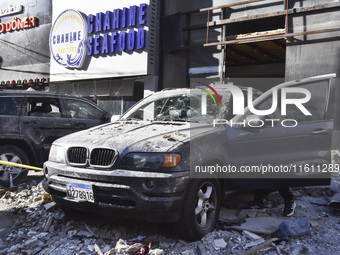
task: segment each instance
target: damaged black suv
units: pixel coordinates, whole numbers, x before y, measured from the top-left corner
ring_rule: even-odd
[[[48,158],[48,154],[53,141],[65,135],[101,124],[105,123],[110,121],[111,115],[92,102],[83,98],[56,93],[36,91],[10,90],[0,90],[0,160],[4,161],[41,167]],[[27,174],[27,169],[5,165],[0,165],[0,185],[5,186],[14,185],[23,181]]]
[[[46,180],[44,187],[52,196],[56,203],[67,209],[83,210],[117,216],[130,217],[159,222],[177,222],[177,228],[182,236],[188,239],[198,239],[213,229],[218,218],[221,204],[226,190],[233,189],[319,185],[328,184],[330,179],[319,172],[316,166],[329,166],[330,158],[333,109],[332,105],[334,92],[333,75],[325,75],[282,84],[261,95],[257,90],[232,86],[204,86],[194,89],[176,89],[157,92],[141,101],[124,114],[119,121],[114,122],[69,135],[54,142],[50,150],[49,159],[44,165]],[[300,103],[285,102],[285,97],[293,98]],[[282,115],[278,105],[284,106],[285,116]],[[273,170],[267,177],[264,170]],[[267,114],[253,114],[261,110]],[[304,98],[302,92],[310,91]]]

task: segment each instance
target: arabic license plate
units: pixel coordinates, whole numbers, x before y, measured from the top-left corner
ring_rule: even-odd
[[[95,202],[94,199],[93,190],[91,185],[78,184],[74,183],[66,183],[66,188],[67,198],[70,199],[77,201],[82,201]]]

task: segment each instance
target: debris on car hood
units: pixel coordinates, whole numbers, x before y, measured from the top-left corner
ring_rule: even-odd
[[[69,145],[71,140],[71,145],[78,144],[85,145],[92,148],[98,144],[102,147],[114,148],[120,151],[125,150],[125,149],[131,151],[133,147],[147,151],[151,148],[156,151],[164,151],[178,143],[182,143],[190,139],[191,132],[194,128],[196,133],[206,130],[212,131],[211,125],[207,128],[208,125],[204,124],[182,122],[156,121],[120,121],[103,125],[84,131],[77,132],[59,139],[57,143]]]

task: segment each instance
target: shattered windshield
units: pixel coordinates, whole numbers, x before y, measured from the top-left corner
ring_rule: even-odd
[[[212,123],[214,119],[218,118],[229,119],[233,117],[229,108],[230,102],[230,93],[220,94],[222,105],[215,95],[214,98],[203,92],[195,90],[181,90],[183,91],[172,92],[166,91],[160,93],[156,93],[143,100],[132,108],[126,114],[122,116],[122,120],[133,120],[156,121],[176,121],[191,122]]]

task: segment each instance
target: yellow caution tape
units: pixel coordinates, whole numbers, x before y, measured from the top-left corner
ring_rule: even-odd
[[[12,166],[17,167],[30,169],[32,170],[43,171],[43,169],[41,168],[36,167],[22,164],[14,163],[6,161],[1,161],[0,159],[0,164]]]

